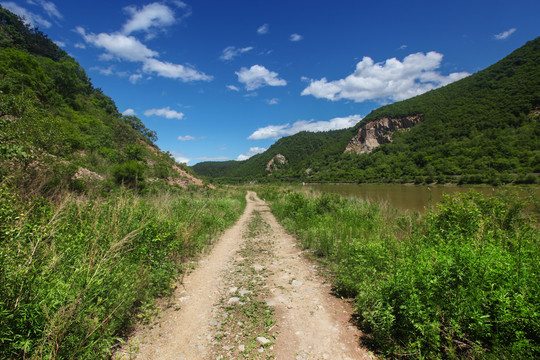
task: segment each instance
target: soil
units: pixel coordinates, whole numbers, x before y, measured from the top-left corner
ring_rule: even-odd
[[[331,295],[331,286],[320,272],[315,263],[296,247],[294,239],[277,222],[264,201],[260,200],[254,192],[248,192],[246,209],[235,225],[224,233],[208,255],[200,260],[193,271],[185,276],[166,307],[151,325],[141,325],[115,355],[114,359],[245,359],[375,359],[374,355],[361,346],[361,332],[351,324],[352,307],[350,303]],[[259,226],[254,229],[255,216]]]

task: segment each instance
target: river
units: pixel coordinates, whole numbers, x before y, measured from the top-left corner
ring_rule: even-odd
[[[312,189],[316,191],[325,192],[337,193],[344,196],[354,196],[370,202],[383,203],[402,211],[417,211],[421,213],[425,212],[426,207],[433,206],[441,201],[444,194],[464,193],[472,191],[476,191],[488,195],[492,195],[501,190],[500,188],[485,186],[434,185],[432,186],[412,185],[388,184],[306,184],[304,188]]]

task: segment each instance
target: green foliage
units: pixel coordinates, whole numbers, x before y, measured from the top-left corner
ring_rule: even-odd
[[[134,116],[129,116],[125,115],[124,114],[123,119],[130,124],[133,128],[134,129],[142,134],[146,140],[147,140],[151,143],[157,141],[157,135],[155,131],[150,130],[145,126],[141,120]]]
[[[118,184],[141,187],[144,179],[158,178],[163,179],[180,177],[174,168],[175,159],[155,148],[151,152],[147,147],[157,140],[156,133],[145,126],[140,119],[133,116],[122,116],[113,101],[100,90],[93,87],[84,69],[72,58],[68,56],[42,33],[36,29],[31,29],[18,17],[0,6],[0,182],[9,177],[21,188],[23,193],[56,192],[55,186],[81,192],[100,185],[89,179],[72,179],[56,173],[57,161],[64,162],[92,172],[110,185],[112,178]]]
[[[0,6],[0,47],[13,47],[24,50],[33,54],[53,59],[58,60],[67,54],[50,40],[47,37],[43,32],[39,31],[37,27],[31,28],[28,24],[24,24],[23,19]]]
[[[344,295],[357,297],[355,308],[363,330],[371,337],[365,340],[378,352],[389,357],[400,357],[406,354],[415,358],[536,358],[540,356],[540,233],[536,223],[529,217],[528,200],[503,194],[496,197],[485,197],[477,193],[463,194],[445,198],[439,205],[424,216],[399,214],[353,199],[342,199],[334,195],[308,196],[301,193],[281,194],[275,190],[262,190],[261,196],[272,200],[272,210],[284,225],[298,237],[303,246],[328,259],[335,273],[335,290]]]
[[[117,338],[127,331],[137,317],[138,307],[151,301],[158,295],[165,295],[171,292],[171,284],[182,271],[183,261],[196,255],[213,241],[216,233],[231,225],[242,211],[245,204],[244,194],[215,192],[204,194],[169,192],[143,196],[124,193],[101,200],[64,198],[58,206],[42,198],[25,201],[14,190],[0,185],[0,313],[0,358],[68,358],[87,359],[106,358]]]
[[[144,181],[144,171],[146,167],[142,164],[134,160],[129,160],[121,164],[116,165],[113,169],[113,175],[119,184],[133,185],[142,184]]]

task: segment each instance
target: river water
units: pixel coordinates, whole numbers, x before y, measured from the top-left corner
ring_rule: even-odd
[[[383,203],[402,211],[417,211],[421,213],[425,212],[426,207],[435,206],[442,198],[444,194],[464,193],[474,191],[489,195],[493,195],[501,189],[488,186],[480,186],[436,185],[432,186],[410,185],[388,184],[307,184],[302,188],[323,192],[337,193],[344,196],[354,196],[372,202]]]

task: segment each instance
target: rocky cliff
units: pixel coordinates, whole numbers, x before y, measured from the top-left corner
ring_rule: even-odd
[[[365,153],[369,153],[381,144],[392,142],[392,136],[395,131],[400,130],[405,130],[424,120],[423,114],[419,115],[409,116],[401,118],[381,118],[368,123],[362,126],[355,137],[350,141],[345,150],[345,153],[352,152],[359,154]]]
[[[288,161],[284,155],[280,154],[276,154],[267,164],[266,167],[266,171],[271,172],[278,170],[279,170],[280,166],[286,164]]]

